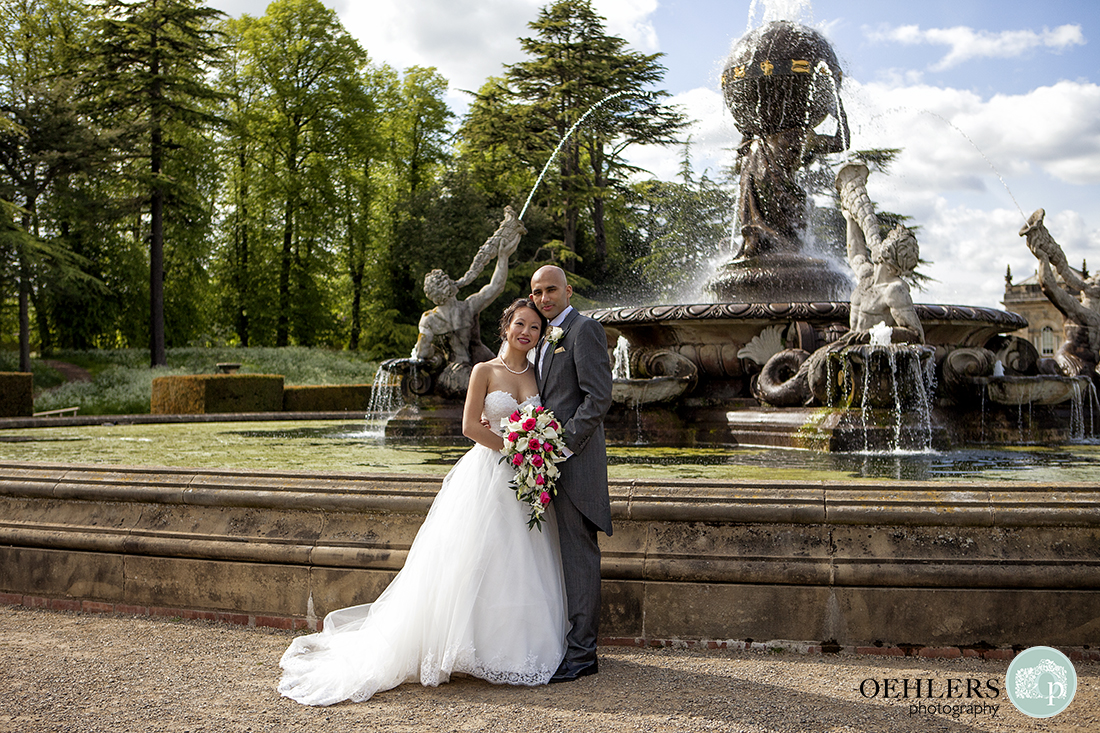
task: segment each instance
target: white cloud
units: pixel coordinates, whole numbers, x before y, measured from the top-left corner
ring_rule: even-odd
[[[1032,30],[1003,31],[998,33],[979,31],[963,26],[948,28],[934,28],[923,30],[918,25],[909,25],[894,27],[885,26],[877,29],[864,29],[870,40],[883,43],[893,42],[908,45],[945,45],[950,49],[946,55],[930,68],[937,71],[942,71],[974,58],[1011,58],[1020,56],[1036,48],[1045,48],[1058,52],[1075,45],[1082,45],[1086,43],[1080,24],[1066,24],[1053,29],[1044,28],[1040,33]]]
[[[466,106],[466,97],[454,90],[477,91],[490,76],[500,76],[505,65],[525,59],[518,38],[533,35],[528,23],[537,19],[540,8],[546,5],[546,0],[373,0],[369,3],[349,3],[341,11],[341,18],[348,31],[358,39],[372,59],[402,69],[413,65],[434,66],[450,83],[452,93],[447,100],[460,111]],[[594,7],[606,20],[607,32],[624,38],[633,50],[651,53],[659,50],[658,37],[649,17],[657,10],[657,0],[595,0]]]
[[[726,108],[721,94],[717,90],[701,87],[672,96],[668,104],[679,106],[691,123],[690,127],[682,134],[683,139],[691,138],[691,155],[694,169],[699,172],[706,170],[711,178],[717,177],[720,168],[733,162],[733,154],[728,149],[736,145],[740,137],[734,126],[732,116]],[[631,163],[644,169],[649,175],[643,177],[655,177],[662,180],[676,180],[683,151],[675,147],[647,146],[634,146],[625,152]]]
[[[520,60],[521,52],[517,38],[528,33],[526,24],[537,16],[540,0],[418,0],[414,2],[399,0],[376,0],[370,3],[351,3],[342,14],[342,21],[350,33],[357,38],[375,62],[383,62],[400,69],[415,65],[434,66],[448,79],[453,89],[477,90],[491,76],[502,74],[503,64]]]
[[[919,226],[922,256],[933,263],[927,273],[938,280],[921,299],[995,306],[1002,297],[1004,265],[1010,265],[1018,279],[1034,271],[1034,261],[1016,232],[1037,205],[1046,206],[1048,226],[1072,260],[1091,255],[1100,264],[1100,232],[1095,228],[1100,219],[1100,205],[1095,196],[1081,195],[1100,182],[1100,86],[1086,82],[1063,82],[1017,95],[996,95],[988,99],[969,91],[923,85],[861,84],[849,80],[843,95],[852,125],[852,148],[896,147],[903,150],[887,175],[873,175],[867,187],[881,208],[911,215]],[[1087,201],[1085,210],[1073,210],[1063,201]]]
[[[650,18],[657,9],[658,0],[594,0],[593,5],[597,13],[606,18],[607,33],[625,39],[633,50],[646,53],[653,53],[659,50],[658,36]]]
[[[1063,82],[1017,95],[997,95],[987,99],[971,91],[907,83],[903,77],[888,83],[861,84],[849,78],[842,93],[851,125],[853,149],[902,148],[899,157],[886,175],[872,175],[867,187],[881,209],[909,215],[920,228],[921,256],[932,263],[925,273],[939,281],[915,297],[922,301],[997,306],[1003,296],[1005,266],[1010,264],[1017,280],[1034,272],[1034,259],[1017,233],[1027,214],[1039,206],[1046,207],[1048,226],[1073,263],[1085,257],[1100,269],[1100,196],[1095,196],[1100,179],[1100,86],[1087,82]],[[741,139],[717,90],[700,88],[673,97],[695,121],[691,129],[695,170],[711,169],[733,163],[732,147]],[[638,148],[628,152],[632,160],[666,181],[675,177],[680,155],[676,149]]]
[[[977,188],[975,177],[988,177],[994,167],[1005,178],[1025,176],[1038,170],[1060,182],[1076,185],[1100,185],[1100,86],[1094,83],[1065,81],[1017,95],[996,95],[988,99],[969,91],[924,85],[902,86],[850,82],[843,93],[852,126],[852,147],[903,147],[898,172],[910,177],[914,185],[964,190]]]

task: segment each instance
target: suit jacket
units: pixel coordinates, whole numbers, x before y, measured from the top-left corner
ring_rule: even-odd
[[[542,402],[552,412],[563,427],[564,443],[575,454],[559,465],[561,474],[557,489],[566,495],[582,514],[608,535],[612,533],[607,476],[606,447],[603,420],[611,404],[612,376],[605,331],[600,323],[574,310],[567,315],[561,327],[565,333],[560,341],[547,347],[543,369],[541,352],[536,358],[536,376]]]

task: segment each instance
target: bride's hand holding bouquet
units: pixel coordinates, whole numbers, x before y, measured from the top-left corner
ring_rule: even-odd
[[[556,492],[556,481],[561,473],[555,464],[563,459],[565,446],[560,434],[560,426],[552,412],[541,406],[528,405],[513,412],[509,417],[501,419],[503,444],[501,462],[508,461],[515,471],[515,475],[510,484],[515,490],[517,499],[529,507],[528,527],[542,528],[543,515]]]

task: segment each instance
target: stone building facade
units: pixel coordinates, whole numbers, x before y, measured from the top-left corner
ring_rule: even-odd
[[[1005,294],[1002,302],[1006,310],[1020,314],[1027,319],[1029,326],[1012,334],[1026,339],[1034,345],[1042,357],[1052,357],[1062,340],[1064,318],[1043,293],[1039,284],[1037,272],[1014,284],[1010,268],[1005,274]],[[1078,273],[1087,278],[1087,272],[1083,267]]]

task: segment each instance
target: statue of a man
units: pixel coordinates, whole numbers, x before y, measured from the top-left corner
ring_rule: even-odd
[[[477,326],[479,313],[502,293],[507,279],[509,257],[516,249],[521,237],[527,231],[511,207],[507,205],[504,218],[497,230],[479,250],[469,271],[457,282],[440,269],[434,269],[425,276],[424,283],[425,294],[437,307],[423,313],[419,323],[419,335],[412,354],[414,359],[430,361],[437,356],[433,342],[436,337],[445,337],[449,366],[454,365],[467,373],[474,363],[492,358],[493,354],[481,343]],[[461,301],[456,298],[459,288],[473,280],[492,257],[497,258],[491,281],[480,290]]]
[[[912,274],[918,262],[919,248],[916,239],[909,230],[899,224],[886,237],[876,251],[869,251],[862,229],[848,211],[844,211],[847,222],[847,254],[849,262],[858,279],[851,297],[850,328],[853,332],[868,332],[880,322],[892,327],[891,343],[924,343],[923,328],[916,314],[908,284],[902,277]]]
[[[1096,371],[1100,355],[1100,273],[1084,280],[1069,265],[1063,251],[1044,225],[1045,211],[1040,208],[1033,213],[1019,233],[1026,238],[1028,246],[1039,262],[1038,274],[1040,287],[1048,299],[1064,316],[1064,341],[1055,355],[1055,360],[1065,376],[1089,376],[1100,383],[1100,376]],[[1077,297],[1068,291],[1067,286],[1081,294]]]
[[[892,328],[891,343],[924,343],[924,332],[913,304],[908,283],[903,278],[911,275],[919,262],[919,246],[911,232],[899,224],[882,240],[878,234],[879,222],[864,187],[869,170],[862,163],[849,163],[837,175],[837,187],[841,194],[842,211],[847,223],[847,259],[858,280],[851,297],[850,328],[854,335],[867,333],[880,322]]]

